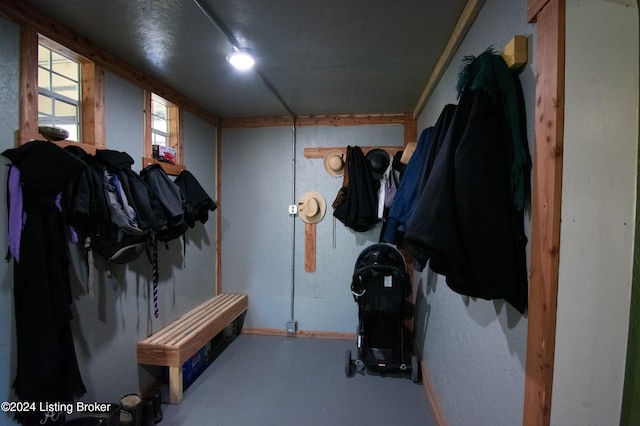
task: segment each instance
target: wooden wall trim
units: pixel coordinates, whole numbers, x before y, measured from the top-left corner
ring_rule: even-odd
[[[424,391],[434,416],[435,422],[437,426],[448,426],[448,423],[442,407],[439,401],[436,390],[424,360],[421,363],[421,378]]]
[[[266,328],[243,328],[241,333],[245,334],[268,335],[273,336],[296,337],[319,338],[349,340],[353,340],[355,344],[356,335],[355,333],[347,332],[318,331],[310,330],[297,330],[294,336],[284,329]]]
[[[30,5],[26,1],[10,0],[0,1],[0,12],[23,26],[61,44],[101,66],[114,72],[144,89],[149,90],[193,113],[203,119],[217,125],[219,120],[217,116],[168,86],[155,79],[148,76],[118,57],[106,51],[86,38],[68,28],[61,23],[53,21],[50,17],[38,9]]]
[[[342,126],[365,125],[379,125],[396,124],[405,125],[405,114],[363,114],[361,115],[355,114],[349,115],[338,115],[316,116],[308,116],[296,117],[296,125],[301,127],[306,126]]]
[[[363,114],[310,116],[300,116],[296,117],[296,126],[300,127],[311,126],[343,126],[366,125],[389,124],[398,124],[405,125],[406,121],[406,114]],[[274,117],[253,117],[231,118],[220,118],[220,127],[225,128],[253,128],[293,126],[293,121],[291,116],[278,116]]]
[[[524,396],[523,425],[549,426],[550,421],[554,360],[557,304],[560,234],[564,121],[565,25],[565,0],[549,0],[537,14],[537,51],[536,55],[537,75],[535,120],[535,144],[532,204],[531,259],[525,389]],[[530,0],[529,5],[538,5],[538,0]]]
[[[293,126],[293,119],[289,116],[277,116],[275,117],[255,117],[233,118],[220,118],[219,127],[224,128],[250,128],[273,127]]]
[[[548,2],[550,0],[529,0],[527,7],[527,17],[530,22],[535,22],[538,14],[542,9]]]

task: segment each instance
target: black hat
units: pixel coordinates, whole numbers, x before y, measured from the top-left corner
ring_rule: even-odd
[[[390,163],[390,158],[387,152],[381,149],[370,149],[366,155],[366,157],[370,165],[370,168],[374,179],[381,179],[388,167]]]

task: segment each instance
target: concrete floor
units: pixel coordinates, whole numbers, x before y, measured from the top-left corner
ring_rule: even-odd
[[[355,341],[324,339],[283,337],[240,334],[185,392],[182,405],[162,405],[164,417],[161,426],[247,426],[382,425],[403,426],[418,425],[425,426],[436,425],[426,398],[422,385],[413,383],[409,377],[391,377],[357,373],[352,378],[345,375],[345,353],[348,348],[355,352]],[[165,386],[162,399],[167,399],[168,391]]]

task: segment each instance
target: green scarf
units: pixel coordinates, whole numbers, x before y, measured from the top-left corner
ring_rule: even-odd
[[[515,207],[520,211],[524,208],[529,208],[531,192],[530,183],[531,159],[528,148],[525,130],[521,128],[521,123],[524,123],[524,111],[520,111],[517,89],[512,72],[507,65],[502,57],[490,47],[478,56],[466,56],[463,60],[463,66],[459,74],[456,88],[459,97],[464,89],[481,90],[487,93],[494,101],[499,102],[503,105],[504,113],[510,128],[514,151],[514,156],[510,174],[512,196]]]

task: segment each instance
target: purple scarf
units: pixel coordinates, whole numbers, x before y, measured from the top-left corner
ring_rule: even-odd
[[[20,171],[16,166],[10,166],[8,181],[9,201],[8,232],[8,245],[11,256],[19,263],[20,245],[20,241],[23,225],[26,221],[26,217],[23,212],[23,203],[22,190],[20,182]]]

